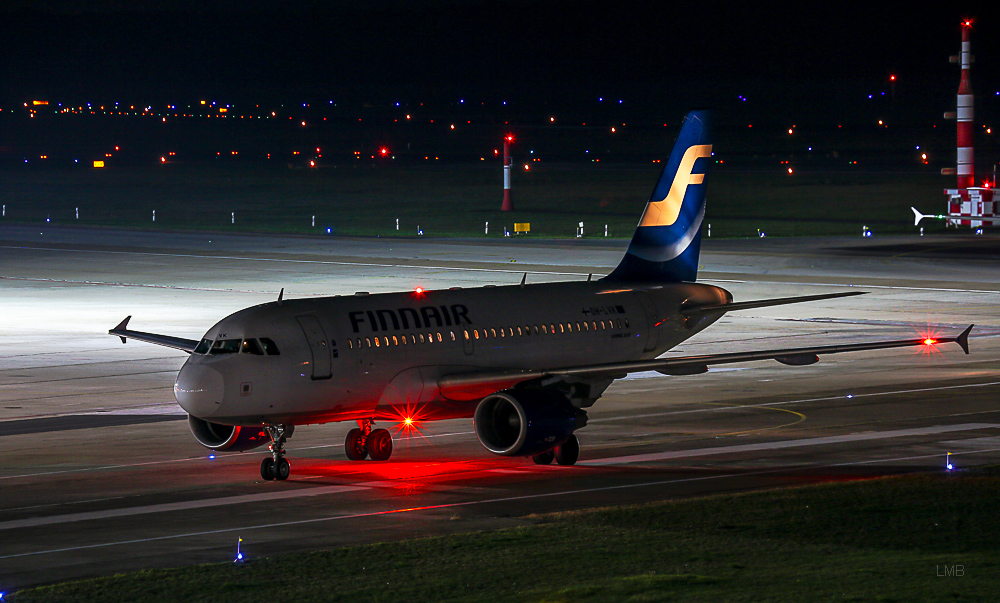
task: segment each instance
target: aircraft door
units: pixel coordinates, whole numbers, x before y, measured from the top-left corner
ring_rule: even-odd
[[[325,332],[315,316],[305,315],[296,317],[309,343],[312,359],[312,380],[327,379],[331,377],[331,357],[330,346],[327,341]]]
[[[472,355],[474,350],[474,344],[472,332],[467,326],[460,332],[460,336],[463,337],[463,343],[464,351],[466,355]]]
[[[640,291],[633,292],[642,306],[646,317],[647,330],[648,334],[645,342],[644,352],[648,352],[654,350],[657,346],[659,335],[659,331],[654,325],[658,322],[657,311],[652,299],[646,292]]]

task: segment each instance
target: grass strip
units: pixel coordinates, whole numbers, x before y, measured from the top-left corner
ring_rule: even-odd
[[[228,563],[143,571],[24,590],[8,597],[12,603],[56,602],[237,601],[509,601],[513,602],[694,601],[995,601],[1000,588],[1000,516],[997,507],[1000,468],[986,468],[962,474],[905,476],[535,516],[522,527],[253,559],[242,565]]]
[[[481,166],[343,166],[317,170],[297,170],[171,165],[156,169],[135,167],[100,170],[65,170],[48,173],[15,171],[0,172],[0,194],[6,206],[4,221],[38,225],[84,225],[142,229],[381,236],[417,236],[418,227],[427,237],[502,237],[517,222],[531,223],[531,237],[575,238],[579,222],[584,222],[584,238],[604,238],[606,226],[610,238],[630,238],[661,169],[658,165],[619,165],[599,167],[575,164],[539,164],[529,172],[515,174],[513,212],[501,212],[502,189],[500,169]],[[757,237],[761,230],[769,236],[811,236],[860,235],[865,225],[877,234],[915,233],[911,204],[928,213],[944,211],[941,176],[922,173],[805,172],[790,176],[782,171],[742,172],[719,169],[711,174],[705,220],[715,238]],[[942,221],[926,220],[922,224],[928,233],[944,230]]]

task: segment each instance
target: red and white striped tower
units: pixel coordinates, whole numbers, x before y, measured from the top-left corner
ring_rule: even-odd
[[[509,134],[504,137],[504,169],[504,196],[501,211],[513,211],[513,206],[511,196],[511,178],[512,160],[509,148],[514,139],[513,135]]]
[[[974,175],[974,150],[973,143],[974,97],[971,86],[970,75],[972,58],[969,37],[971,26],[971,20],[967,20],[962,23],[962,43],[960,56],[952,58],[959,62],[961,67],[961,77],[957,97],[957,188],[964,189],[975,186]]]

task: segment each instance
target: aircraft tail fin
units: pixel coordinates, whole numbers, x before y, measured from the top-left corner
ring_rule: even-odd
[[[611,280],[663,283],[676,282],[691,282],[696,281],[701,238],[701,228],[705,211],[705,177],[712,154],[710,113],[706,111],[692,111],[686,116],[670,156],[647,204],[624,257],[614,271],[605,278]]]

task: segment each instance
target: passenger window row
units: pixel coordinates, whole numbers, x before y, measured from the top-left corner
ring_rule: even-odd
[[[369,337],[352,339],[348,338],[349,349],[365,347],[376,347],[376,348],[402,345],[432,343],[436,342],[441,343],[447,338],[455,342],[457,338],[453,330],[443,334],[440,332],[433,332],[404,335],[382,336]]]
[[[494,328],[463,329],[464,340],[474,340],[494,338],[519,337],[544,334],[552,334],[577,333],[629,328],[628,318],[620,318],[595,321],[556,323],[537,325],[513,326]],[[443,336],[441,332],[403,335],[382,336],[348,339],[349,348],[373,347],[378,348],[403,345],[442,342],[446,339],[457,341],[455,331],[449,331]]]

